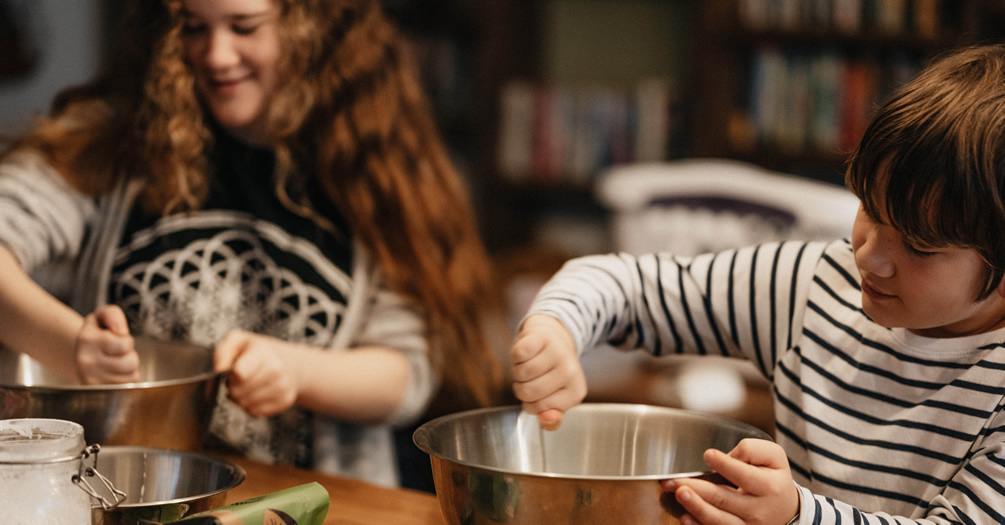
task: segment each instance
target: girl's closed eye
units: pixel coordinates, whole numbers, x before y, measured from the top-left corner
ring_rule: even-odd
[[[260,24],[253,24],[255,25],[247,24],[234,24],[231,29],[235,34],[247,36],[252,34],[260,28]]]
[[[182,34],[185,36],[190,36],[197,35],[203,33],[206,29],[206,25],[202,23],[196,22],[192,22],[186,21],[182,27]]]

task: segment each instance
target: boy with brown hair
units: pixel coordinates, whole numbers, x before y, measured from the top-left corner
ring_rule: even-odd
[[[541,290],[511,350],[515,395],[547,426],[558,426],[563,411],[582,401],[587,389],[577,353],[606,342],[623,349],[645,348],[656,354],[711,354],[750,359],[773,384],[776,441],[747,440],[728,453],[709,449],[704,459],[736,487],[690,479],[664,482],[688,512],[681,523],[723,524],[850,523],[1005,523],[1005,120],[1005,45],[964,48],[929,66],[881,107],[850,160],[845,182],[861,201],[851,239],[827,243],[781,242],[686,258],[669,254],[592,256],[571,261]]]

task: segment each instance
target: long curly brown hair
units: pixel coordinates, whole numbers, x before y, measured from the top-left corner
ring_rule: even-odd
[[[479,237],[465,184],[453,167],[401,39],[375,0],[272,0],[278,9],[284,58],[280,83],[269,107],[269,131],[278,166],[277,193],[290,208],[329,228],[333,223],[308,202],[305,177],[317,176],[327,198],[345,215],[352,230],[386,274],[394,288],[420,305],[426,313],[434,364],[444,382],[441,394],[453,408],[487,406],[502,400],[502,373],[486,333],[485,320],[495,318],[500,302],[491,281],[489,261]],[[139,204],[148,211],[166,214],[198,209],[208,193],[206,150],[213,145],[206,115],[181,49],[182,0],[128,0],[114,50],[93,82],[63,91],[54,102],[51,115],[15,145],[40,149],[74,186],[95,195],[108,190],[122,177],[144,177],[147,182]]]

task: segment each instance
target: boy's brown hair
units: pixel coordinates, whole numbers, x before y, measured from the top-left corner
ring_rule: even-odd
[[[861,200],[865,211],[871,218],[884,217],[910,242],[931,247],[951,246],[974,249],[984,260],[988,269],[986,282],[978,300],[988,297],[1001,282],[1005,271],[1005,104],[1005,45],[970,46],[953,52],[930,64],[914,79],[896,91],[878,110],[850,158],[845,183]]]

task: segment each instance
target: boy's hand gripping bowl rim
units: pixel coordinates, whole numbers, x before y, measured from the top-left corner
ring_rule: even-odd
[[[727,452],[744,438],[771,439],[765,432],[744,423],[718,416],[665,407],[631,404],[585,403],[565,412],[561,429],[553,432],[541,431],[535,418],[522,417],[519,406],[474,410],[443,416],[421,426],[412,436],[416,445],[430,456],[437,495],[448,524],[495,523],[678,523],[682,511],[669,494],[664,494],[658,481],[671,478],[698,477],[720,483],[724,480],[704,464],[703,451],[713,447]]]

